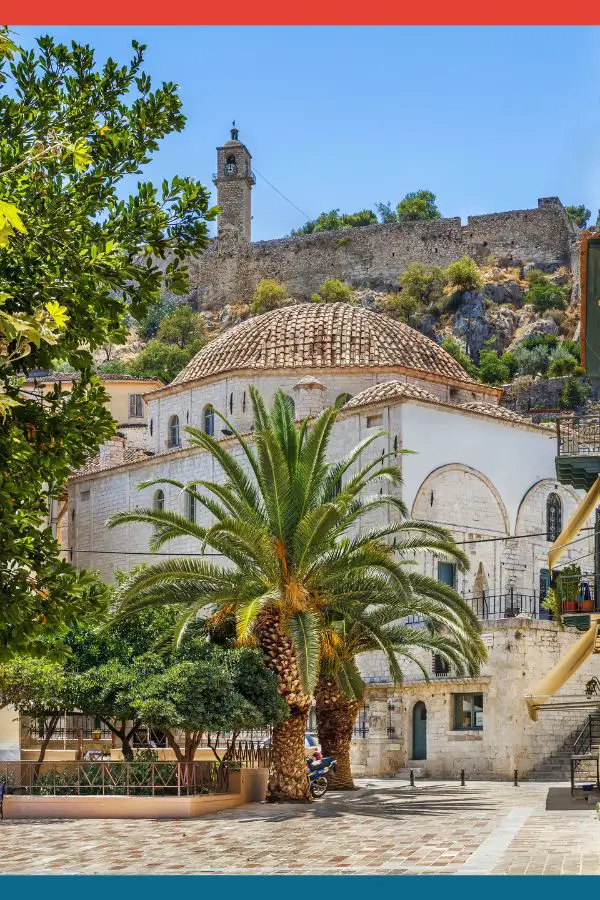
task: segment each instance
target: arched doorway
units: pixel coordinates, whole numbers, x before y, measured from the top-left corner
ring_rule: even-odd
[[[427,757],[427,710],[424,702],[418,701],[413,708],[412,719],[412,760],[425,760]]]

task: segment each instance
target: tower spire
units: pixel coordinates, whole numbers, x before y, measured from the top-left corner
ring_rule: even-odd
[[[237,127],[236,126],[235,120],[233,120],[231,132],[231,139],[235,141],[239,140],[238,134],[239,136],[239,131]]]

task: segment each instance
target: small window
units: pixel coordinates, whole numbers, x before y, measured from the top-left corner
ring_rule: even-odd
[[[483,730],[483,694],[454,694],[454,730]]]
[[[562,501],[558,494],[553,492],[548,496],[546,504],[546,522],[547,540],[552,543],[558,538],[562,530]]]
[[[367,416],[366,424],[367,428],[377,427],[383,424],[383,414],[376,414],[378,415]]]
[[[352,395],[348,393],[343,393],[336,399],[336,403],[343,405],[347,403],[352,399]]]
[[[190,494],[187,491],[185,495],[186,499],[186,516],[190,522],[195,523],[196,521],[196,502],[195,497]]]
[[[438,572],[437,577],[439,581],[448,586],[454,588],[456,583],[456,567],[454,563],[445,562],[439,561],[437,565]]]
[[[438,653],[433,653],[432,668],[434,676],[443,676],[448,675],[450,670],[450,666],[447,660]]]
[[[154,493],[153,500],[153,509],[156,511],[163,511],[165,502],[164,492],[160,489]]]
[[[231,415],[233,412],[233,400],[234,396],[232,391],[230,394],[229,401],[229,411]]]
[[[211,404],[205,407],[203,415],[203,429],[206,434],[210,436],[214,436],[214,430],[215,426],[214,419],[214,409]]]
[[[242,413],[245,413],[246,409],[246,393],[244,390],[243,394],[242,405]]]
[[[85,490],[80,492],[80,500],[83,501],[88,501],[90,498],[90,490]]]
[[[143,418],[143,400],[141,394],[129,394],[129,418]]]
[[[176,447],[180,446],[180,434],[179,417],[176,415],[172,415],[169,420],[169,430],[168,443],[170,447]]]
[[[151,417],[149,425],[149,431],[151,437],[153,434],[153,420]]]

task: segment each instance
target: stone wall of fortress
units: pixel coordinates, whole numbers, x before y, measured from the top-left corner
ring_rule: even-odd
[[[216,309],[230,303],[248,301],[261,278],[274,278],[286,285],[291,296],[299,300],[308,299],[326,277],[334,277],[348,282],[355,288],[369,288],[387,291],[396,288],[398,275],[414,262],[444,266],[466,254],[483,263],[491,256],[508,263],[531,263],[549,269],[571,264],[577,230],[568,220],[563,207],[558,198],[543,198],[536,208],[468,217],[466,226],[457,218],[373,226],[251,243],[238,234],[226,234],[214,240],[205,253],[192,262],[190,303],[196,308]]]

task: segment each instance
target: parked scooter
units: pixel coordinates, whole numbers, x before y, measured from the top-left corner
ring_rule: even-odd
[[[336,771],[337,761],[331,757],[323,757],[320,753],[316,753],[314,757],[306,759],[307,767],[307,775],[309,782],[311,796],[316,799],[323,797],[328,789],[329,781],[329,774]]]

